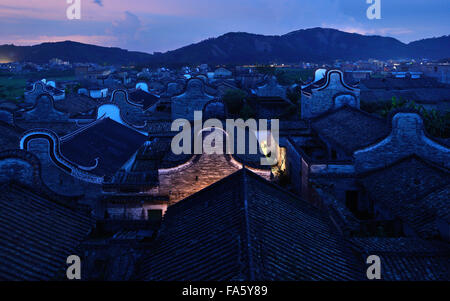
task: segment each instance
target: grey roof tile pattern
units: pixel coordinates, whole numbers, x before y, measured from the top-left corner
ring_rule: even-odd
[[[432,241],[427,241],[416,238],[353,238],[351,240],[355,247],[362,256],[367,258],[368,255],[376,255],[380,257],[381,261],[381,274],[382,280],[391,281],[428,281],[435,280],[446,281],[450,280],[450,247],[448,244]]]
[[[271,183],[248,171],[242,170],[170,207],[164,219],[160,235],[155,247],[145,259],[138,278],[149,280],[328,280],[362,279],[362,267],[344,240],[333,228],[327,215]]]
[[[384,120],[354,108],[347,106],[341,108],[324,114],[316,118],[312,122],[312,128],[317,131],[321,138],[345,151],[348,155],[352,155],[354,151],[374,143],[385,137],[389,134],[389,128],[387,124]]]
[[[448,170],[438,167],[415,156],[410,156],[395,163],[389,167],[371,172],[363,176],[361,180],[371,199],[376,202],[379,202],[392,213],[395,217],[399,218],[410,226],[418,233],[425,237],[433,237],[437,231],[435,222],[437,217],[449,221],[448,197],[449,195],[450,173]]]
[[[65,158],[73,162],[82,166],[94,166],[98,157],[98,165],[92,172],[97,175],[103,176],[106,175],[111,175],[118,171],[137,151],[144,143],[147,139],[147,137],[133,129],[107,118],[98,121],[94,124],[86,127],[73,135],[62,138],[61,151]]]
[[[0,280],[45,280],[64,279],[64,268],[67,257],[75,253],[77,247],[84,238],[86,238],[93,224],[92,218],[82,213],[46,198],[27,189],[16,185],[3,186],[0,193],[0,219],[2,223],[0,230]]]

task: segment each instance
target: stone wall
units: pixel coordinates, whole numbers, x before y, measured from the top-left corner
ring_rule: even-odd
[[[127,92],[122,90],[115,90],[112,95],[112,103],[119,107],[120,111],[120,115],[123,121],[129,125],[140,126],[145,126],[146,117],[144,112],[142,106],[133,103],[129,101]]]
[[[287,173],[290,177],[291,183],[295,192],[300,194],[302,189],[302,158],[300,154],[296,150],[294,146],[288,140],[286,143],[287,154],[286,165],[287,169]]]
[[[45,84],[41,82],[37,82],[33,85],[33,89],[31,91],[25,92],[24,97],[25,95],[25,102],[28,104],[32,104],[33,106],[36,102],[39,96],[48,92],[45,89]]]
[[[256,94],[260,97],[279,97],[285,99],[286,99],[286,94],[287,90],[286,87],[279,85],[275,76],[273,76],[266,85],[265,85],[258,87]]]
[[[172,170],[168,172],[160,171],[159,179],[160,185],[160,194],[169,196],[171,202],[177,202],[199,191],[239,170],[237,166],[233,165],[224,155],[202,155],[198,160],[185,168],[181,168],[180,170]]]
[[[22,115],[22,119],[28,122],[34,122],[38,123],[45,122],[55,122],[68,121],[69,115],[55,109],[54,104],[53,98],[47,94],[43,94],[38,97],[35,105],[31,110],[25,111]]]
[[[241,169],[242,165],[232,158],[221,155],[212,155],[204,154],[183,166],[167,170],[159,170],[159,178],[160,186],[158,190],[158,195],[168,195],[171,203],[177,202],[217,182]],[[249,168],[252,171],[258,174],[268,180],[270,180],[270,171],[262,171]]]
[[[392,131],[389,136],[377,144],[355,152],[354,156],[355,160],[355,165],[357,172],[363,172],[388,166],[399,160],[414,154],[422,158],[450,169],[450,149],[432,140],[426,136],[423,121],[420,115],[413,113],[398,113],[392,119]]]
[[[325,84],[321,87],[312,90],[312,95],[303,95],[301,103],[301,112],[303,120],[313,118],[333,109],[336,109],[345,104],[353,106],[359,109],[360,107],[360,90],[349,87],[345,84],[342,72],[337,70],[332,70],[327,72]]]
[[[205,93],[205,89],[203,81],[200,79],[195,78],[190,80],[187,84],[186,92],[184,94],[172,98],[172,120],[181,119],[194,120],[194,111],[203,111],[204,106],[209,102],[215,98]]]
[[[167,86],[167,91],[166,89],[165,95],[168,97],[172,97],[181,93],[182,93],[183,90],[180,84],[176,83],[169,83]]]
[[[73,196],[85,195],[88,200],[95,197],[101,193],[101,185],[84,182],[63,171],[54,164],[51,159],[49,153],[49,142],[44,139],[35,139],[30,141],[28,147],[28,151],[34,154],[41,161],[41,173],[43,182],[52,190],[62,195]]]

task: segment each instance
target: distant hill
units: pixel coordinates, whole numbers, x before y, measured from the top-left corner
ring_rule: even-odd
[[[437,59],[448,59],[450,54],[450,35],[446,35],[448,36],[444,36],[437,38],[433,38],[425,39],[413,42],[408,45],[409,49],[413,52],[413,56],[426,57]]]
[[[33,46],[22,46],[6,45],[0,46],[0,57],[9,59],[13,61],[24,61],[38,63],[48,63],[51,58],[58,58],[66,61],[82,63],[89,62],[104,64],[102,63],[114,64],[127,64],[148,62],[151,59],[152,55],[145,53],[128,51],[118,48],[111,48],[92,45],[69,41],[64,42],[46,43]]]
[[[214,39],[210,39],[153,57],[158,62],[185,62],[198,63],[202,62],[223,63],[258,63],[281,62],[279,63],[306,61],[317,62],[328,62],[337,59],[353,60],[374,58],[379,59],[422,58],[439,59],[447,57],[450,52],[449,35],[439,38],[427,39],[407,44],[401,42],[393,38],[377,36],[368,36],[344,32],[332,29],[314,28],[313,29],[299,30],[280,36],[267,36],[245,33],[229,33]]]
[[[450,51],[450,36],[422,40],[406,44],[390,37],[370,36],[344,32],[335,29],[314,28],[296,31],[280,36],[267,36],[240,32],[228,33],[217,38],[213,38],[172,51],[152,55],[138,52],[131,52],[117,48],[109,48],[72,42],[46,43],[34,46],[20,47],[8,45],[0,46],[0,57],[5,57],[18,61],[29,61],[39,63],[47,62],[52,58],[58,58],[74,62],[88,62],[122,64],[139,63],[148,63],[157,65],[172,64],[195,64],[199,63],[222,64],[283,63],[304,61],[317,62],[328,62],[336,59],[353,60],[374,58],[381,59],[418,58],[440,59],[447,58]]]

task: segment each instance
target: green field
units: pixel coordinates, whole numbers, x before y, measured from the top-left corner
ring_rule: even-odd
[[[24,78],[21,78],[1,76],[0,79],[0,100],[8,100],[19,101],[23,98],[24,92],[24,90],[26,86],[26,81],[28,81]]]
[[[48,81],[66,81],[75,80],[76,78],[73,72],[54,72],[50,71],[48,72],[36,73],[32,73],[16,75],[8,73],[0,74],[0,101],[4,100],[17,101],[21,101],[23,97],[26,86],[27,80],[30,79],[39,80],[44,78]]]

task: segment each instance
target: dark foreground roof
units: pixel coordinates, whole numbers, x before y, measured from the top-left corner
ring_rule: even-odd
[[[154,248],[144,260],[138,278],[146,280],[306,280],[362,279],[363,267],[344,240],[332,227],[327,216],[317,209],[271,183],[248,171],[242,170],[201,191],[169,208],[164,220],[159,237]]]
[[[144,143],[147,139],[146,136],[129,127],[116,122],[108,118],[100,120],[89,126],[79,131],[62,138],[61,151],[65,158],[79,165],[88,167],[95,166],[98,157],[98,166],[91,172],[99,176],[111,175],[118,171],[136,152]]]
[[[365,174],[361,179],[361,181],[372,200],[380,203],[396,217],[409,225],[415,231],[425,237],[430,237],[435,236],[437,231],[436,224],[436,219],[440,219],[450,222],[450,216],[448,207],[450,178],[450,172],[416,156],[410,156],[392,164],[391,166]]]
[[[55,201],[49,199],[19,185],[3,185],[0,190],[0,280],[41,280],[64,279],[66,262],[68,256],[76,254],[75,250],[82,240],[86,238],[93,224],[93,220],[85,214]]]
[[[436,281],[434,280],[446,281],[450,280],[450,245],[443,243],[423,240],[416,238],[355,238],[351,240],[364,259],[371,255],[376,255],[380,257],[381,263],[381,276],[382,280],[393,281]]]
[[[19,146],[20,137],[22,134],[23,130],[2,121],[0,121],[0,150],[17,149]]]
[[[371,144],[385,137],[389,134],[389,128],[386,122],[382,119],[376,117],[357,109],[348,106],[344,106],[336,110],[325,113],[312,121],[312,127],[321,137],[332,145],[341,149],[351,156],[355,151]]]

